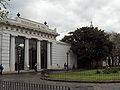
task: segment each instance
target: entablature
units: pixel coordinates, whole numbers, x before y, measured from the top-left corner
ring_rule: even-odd
[[[3,30],[9,30],[9,31],[21,33],[26,34],[33,35],[45,38],[53,39],[57,39],[55,38],[59,35],[56,31],[56,29],[54,30],[49,29],[49,27],[43,24],[39,23],[29,20],[18,17],[16,18],[18,19],[8,19],[4,21],[0,21],[0,26],[3,27]],[[26,24],[29,23],[29,25]],[[39,27],[36,26],[37,24],[38,26]]]
[[[6,31],[6,30],[10,32],[14,32],[19,33],[30,35],[39,37],[52,39],[56,39],[57,35],[52,33],[44,32],[36,30],[34,30],[32,29],[19,26],[8,24],[10,23],[4,23],[0,22],[2,28],[1,29],[1,30]]]

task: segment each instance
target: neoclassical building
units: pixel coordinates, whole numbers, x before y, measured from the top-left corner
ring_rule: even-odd
[[[67,63],[68,63],[69,68],[72,68],[74,64],[77,68],[77,60],[76,55],[73,54],[71,50],[70,52],[70,45],[56,40],[56,38],[59,34],[56,31],[56,29],[52,30],[53,29],[49,29],[49,27],[46,22],[43,24],[26,19],[19,17],[17,17],[13,19],[8,19],[4,21],[0,21],[0,64],[2,64],[4,68],[4,71],[16,71],[18,68],[18,64],[20,65],[20,69],[23,70],[30,70],[34,69],[35,65],[37,65],[37,69],[39,70],[44,68],[49,69],[60,69],[64,68],[64,64]]]

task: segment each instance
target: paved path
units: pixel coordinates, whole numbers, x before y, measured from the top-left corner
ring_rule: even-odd
[[[40,73],[28,73],[24,74],[18,74],[20,75],[14,74],[4,75],[0,76],[0,80],[7,81],[23,82],[31,83],[44,84],[49,84],[63,86],[68,86],[72,89],[70,90],[120,90],[120,83],[107,83],[109,84],[105,83],[104,84],[102,83],[103,84],[96,83],[98,84],[94,83],[73,83],[59,82],[48,81],[42,80],[39,78],[41,77]]]

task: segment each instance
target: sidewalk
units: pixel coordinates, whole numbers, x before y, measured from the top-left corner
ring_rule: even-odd
[[[28,73],[40,73],[41,71],[42,70],[38,70],[37,72],[34,71],[36,70],[20,70],[20,74]],[[18,74],[18,71],[3,71],[3,75],[16,74]]]

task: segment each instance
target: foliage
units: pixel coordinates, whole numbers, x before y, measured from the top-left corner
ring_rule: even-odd
[[[107,68],[103,70],[103,74],[106,74],[117,73],[119,72],[119,69],[114,67],[115,68]]]
[[[0,20],[6,19],[9,12],[7,11],[4,10],[0,11]]]
[[[113,46],[113,44],[109,39],[109,35],[107,35],[103,30],[99,30],[96,26],[95,28],[93,27],[83,27],[81,28],[80,28],[74,31],[75,32],[70,32],[69,35],[64,37],[61,41],[63,41],[71,44],[71,50],[78,56],[78,60],[79,60],[84,63],[87,63],[89,65],[93,62],[95,62],[93,61],[100,62],[98,61],[104,58],[108,55],[109,55],[112,50]]]
[[[8,13],[7,8],[8,2],[6,2],[11,0],[0,0],[0,6],[1,4],[0,11],[0,20],[2,20],[6,19],[9,12]]]
[[[108,68],[103,70],[103,74],[110,74],[111,73],[111,69]]]
[[[0,0],[0,3],[4,9],[7,9],[8,2],[6,2],[11,0]]]
[[[119,65],[120,60],[120,34],[118,33],[110,33],[109,36],[110,34],[110,39],[114,44],[114,48],[112,49],[111,56],[110,56],[112,60],[112,65],[114,66],[115,65]],[[119,61],[119,62],[117,61],[118,59]]]
[[[102,72],[98,70],[97,69],[96,74],[100,74]]]

